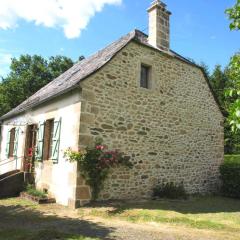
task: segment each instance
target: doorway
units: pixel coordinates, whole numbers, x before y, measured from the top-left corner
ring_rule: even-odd
[[[35,124],[31,125],[28,125],[27,128],[26,135],[25,150],[24,157],[23,168],[24,172],[33,173],[34,171],[35,150],[36,144],[37,126],[36,124]]]

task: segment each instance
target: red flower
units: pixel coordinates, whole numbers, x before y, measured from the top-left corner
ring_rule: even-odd
[[[29,148],[28,151],[28,156],[31,157],[33,156],[33,148]]]
[[[104,150],[105,147],[103,145],[99,145],[95,147],[97,148],[95,149],[100,150]]]

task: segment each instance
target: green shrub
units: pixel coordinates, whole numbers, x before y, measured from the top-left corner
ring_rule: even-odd
[[[47,194],[42,191],[38,190],[32,185],[29,184],[28,186],[27,184],[26,191],[29,195],[35,196],[33,197],[46,198],[47,196]]]
[[[130,157],[125,155],[117,150],[108,150],[107,146],[102,144],[102,139],[96,139],[94,146],[90,146],[80,150],[81,151],[74,151],[70,149],[66,150],[64,156],[71,162],[77,162],[79,166],[81,174],[85,179],[87,184],[91,187],[92,193],[92,199],[96,201],[100,192],[103,187],[104,182],[108,176],[111,169],[120,166],[124,166],[132,169],[133,165],[130,161]]]
[[[220,167],[221,178],[222,182],[222,192],[224,196],[232,197],[236,198],[240,198],[240,157],[238,156],[239,157],[233,156],[235,157],[228,157]]]
[[[187,194],[183,185],[183,184],[176,185],[172,182],[168,183],[156,186],[153,190],[153,197],[163,198],[176,199],[185,199],[187,198]]]

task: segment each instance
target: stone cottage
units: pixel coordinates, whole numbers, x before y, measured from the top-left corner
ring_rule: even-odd
[[[183,183],[188,193],[208,193],[217,189],[219,178],[219,166],[223,160],[224,146],[223,122],[224,118],[203,69],[170,49],[170,41],[169,20],[171,13],[166,9],[166,5],[159,0],[153,2],[148,10],[149,16],[149,36],[137,30],[132,31],[90,57],[78,63],[36,93],[13,110],[1,117],[1,159],[16,159],[18,169],[28,171],[29,157],[33,155],[36,186],[41,189],[47,189],[49,193],[55,197],[58,203],[75,207],[79,206],[90,200],[91,196],[90,190],[80,175],[76,164],[70,163],[64,158],[64,151],[70,147],[75,150],[93,143],[95,137],[101,137],[110,149],[119,149],[130,156],[134,166],[131,170],[124,168],[114,169],[106,183],[100,195],[100,199],[137,199],[150,197],[152,188],[159,183],[172,181],[176,183]],[[12,170],[17,166],[15,161],[0,168],[0,174]]]

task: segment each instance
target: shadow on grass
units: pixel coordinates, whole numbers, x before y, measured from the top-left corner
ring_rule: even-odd
[[[114,201],[103,203],[96,203],[90,206],[93,207],[113,207],[113,209],[109,210],[109,214],[115,215],[116,214],[120,214],[127,210],[135,209],[152,210],[162,210],[173,211],[178,212],[184,214],[193,214],[220,213],[224,212],[225,213],[229,213],[240,212],[240,200],[222,197],[214,196],[209,196],[207,197],[194,197],[187,200],[159,200],[153,201],[155,200],[143,201]]]
[[[30,240],[37,239],[41,240],[60,239],[70,239],[89,240],[97,238],[101,239],[112,240],[108,236],[114,229],[99,225],[92,222],[80,219],[65,217],[60,217],[56,215],[48,215],[33,208],[30,209],[20,205],[12,206],[0,206],[0,240]]]

